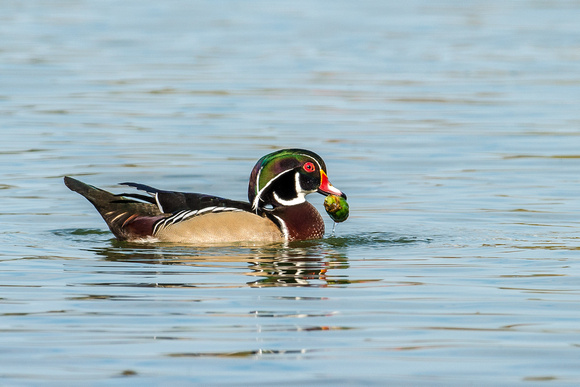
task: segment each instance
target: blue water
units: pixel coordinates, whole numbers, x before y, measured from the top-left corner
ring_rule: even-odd
[[[0,245],[0,384],[5,385],[469,385],[576,385],[580,383],[580,194],[580,26],[579,1],[333,1],[161,1],[52,1],[0,2]],[[140,245],[115,241],[92,206],[61,183],[65,174],[117,193],[127,190],[116,183],[133,180],[166,189],[203,192],[244,201],[251,167],[265,153],[290,146],[311,149],[324,157],[332,183],[348,194],[352,216],[330,235],[334,223],[325,215],[328,234],[323,240],[261,247],[228,246],[205,248],[159,244]],[[308,198],[324,214],[320,194]]]

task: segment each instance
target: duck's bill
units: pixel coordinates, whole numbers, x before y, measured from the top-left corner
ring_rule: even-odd
[[[347,198],[346,194],[345,194],[331,184],[325,172],[321,170],[321,183],[318,189],[318,192],[326,196],[329,195],[334,195],[342,197],[345,199]]]

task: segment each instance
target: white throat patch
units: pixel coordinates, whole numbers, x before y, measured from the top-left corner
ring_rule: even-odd
[[[295,198],[290,200],[286,200],[282,199],[275,193],[273,195],[275,200],[280,204],[284,206],[291,206],[303,203],[305,202],[305,197],[304,193],[299,193],[298,197]]]
[[[305,195],[312,192],[305,192],[300,184],[300,175],[297,171],[295,174],[295,189],[297,193],[297,197],[290,200],[281,199],[274,191],[273,195],[275,200],[280,204],[284,206],[291,206],[304,203],[306,200]]]

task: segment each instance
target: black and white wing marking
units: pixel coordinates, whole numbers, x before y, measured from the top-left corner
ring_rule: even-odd
[[[160,230],[175,224],[185,221],[194,217],[212,213],[231,212],[241,212],[246,210],[230,207],[218,207],[214,206],[212,207],[208,207],[198,210],[182,210],[174,213],[170,216],[159,220],[154,224],[153,231],[153,236]]]
[[[203,211],[208,208],[228,208],[239,209],[245,211],[251,211],[251,206],[249,203],[227,199],[215,196],[197,193],[189,193],[161,190],[157,189],[153,187],[138,183],[127,182],[121,184],[129,186],[148,193],[151,197],[146,197],[145,195],[133,194],[124,194],[122,195],[138,198],[142,200],[146,200],[157,205],[162,213],[176,213],[182,211]]]

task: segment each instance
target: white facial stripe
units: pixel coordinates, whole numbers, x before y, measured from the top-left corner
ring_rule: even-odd
[[[279,203],[285,206],[290,206],[300,204],[306,202],[305,195],[312,192],[308,191],[304,191],[300,184],[300,176],[299,172],[295,172],[295,189],[297,193],[297,197],[290,200],[281,199],[274,191],[273,195],[275,200]]]
[[[312,156],[304,154],[301,154],[299,155],[304,156],[311,159],[312,161],[316,163],[320,171],[321,169],[322,171],[322,167],[321,166],[316,159],[312,158]]]
[[[259,201],[264,190],[265,190],[277,179],[284,174],[285,174],[291,171],[290,169],[279,174],[272,179],[260,190],[258,192],[252,204],[252,207],[255,211],[258,207]],[[259,173],[256,181],[256,185],[259,181]]]
[[[307,191],[303,189],[303,188],[300,183],[300,174],[297,172],[295,176],[295,186],[296,192],[303,195],[304,196],[307,194],[313,193],[317,191],[317,189]]]
[[[310,158],[318,167],[319,171],[326,173],[326,171],[324,171],[318,161],[310,156],[305,154],[299,154],[301,155]],[[302,189],[297,180],[297,193],[298,192],[303,192]],[[311,191],[306,192],[308,193],[312,193],[317,191],[318,190],[315,190]],[[299,186],[300,189],[298,189]]]
[[[295,174],[295,189],[299,196],[303,191],[300,182],[300,175],[297,171]]]

